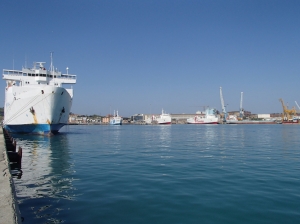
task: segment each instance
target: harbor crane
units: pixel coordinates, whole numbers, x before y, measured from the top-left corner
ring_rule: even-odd
[[[243,100],[243,92],[241,92],[241,96],[240,105],[240,119],[243,119],[244,114],[244,110],[242,106]]]
[[[294,118],[291,116],[295,116],[296,114],[296,110],[294,106],[292,109],[288,109],[284,103],[284,102],[280,97],[279,101],[281,102],[283,110],[282,119],[285,120],[291,120]]]
[[[298,104],[296,100],[295,103],[297,106],[300,111],[300,106]]]
[[[227,114],[224,102],[222,91],[222,87],[220,87],[220,97],[222,109],[223,115],[223,122],[226,122],[227,116]]]

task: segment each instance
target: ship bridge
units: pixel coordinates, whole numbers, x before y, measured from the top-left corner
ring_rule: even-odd
[[[46,70],[44,66],[43,65],[44,62],[38,62],[39,66],[37,68],[35,65],[33,69],[24,68],[21,70],[13,70],[3,69],[3,79],[9,81],[14,81],[21,85],[38,85],[42,84],[49,85],[60,86],[63,84],[76,84],[76,75],[68,74],[63,74],[59,71],[50,70]]]

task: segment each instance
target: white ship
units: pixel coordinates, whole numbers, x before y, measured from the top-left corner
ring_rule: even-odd
[[[211,109],[207,108],[205,111],[205,115],[201,116],[198,115],[193,118],[188,118],[187,121],[188,124],[218,124],[219,120],[215,109]]]
[[[68,89],[63,87],[63,84],[76,84],[76,75],[69,75],[67,67],[67,74],[62,74],[59,70],[54,70],[54,66],[52,64],[52,53],[51,55],[51,65],[49,70],[46,70],[44,66],[45,62],[35,62],[33,68],[22,68],[22,70],[3,70],[3,79],[6,80],[4,114],[4,119],[3,124],[4,128],[10,132],[21,133],[44,134],[56,134],[64,125],[68,123],[69,115],[72,104],[73,96],[73,88]]]
[[[123,118],[118,115],[118,111],[117,110],[115,114],[115,110],[114,112],[114,116],[110,118],[110,124],[113,125],[122,125]]]
[[[162,114],[158,117],[156,119],[157,123],[160,124],[171,124],[171,118],[170,114],[164,113],[164,112],[162,109]]]

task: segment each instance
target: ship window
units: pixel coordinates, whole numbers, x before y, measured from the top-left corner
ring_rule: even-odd
[[[54,75],[54,78],[56,78],[56,75]]]
[[[43,77],[46,77],[45,73],[44,75],[43,73]]]
[[[50,75],[51,78],[53,78],[53,75]]]
[[[30,72],[28,75],[29,76],[31,76]]]

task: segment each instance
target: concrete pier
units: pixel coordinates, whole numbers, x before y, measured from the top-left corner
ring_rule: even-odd
[[[0,223],[11,224],[21,224],[21,218],[19,209],[16,197],[14,185],[10,170],[9,163],[7,155],[5,141],[4,142],[3,130],[1,126],[0,131]]]

